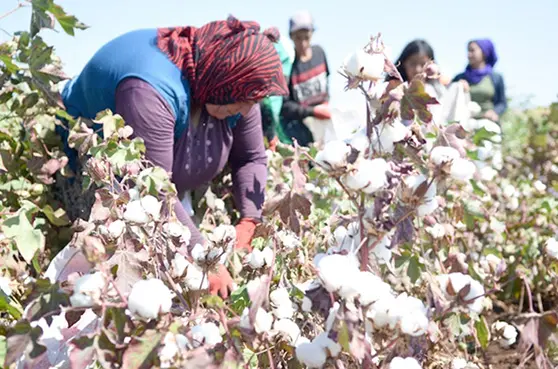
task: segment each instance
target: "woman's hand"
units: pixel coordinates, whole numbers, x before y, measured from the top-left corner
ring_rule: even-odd
[[[277,145],[279,141],[279,140],[278,136],[276,136],[271,140],[269,142],[269,149],[274,152],[276,151]]]
[[[499,121],[499,115],[493,110],[488,110],[483,116],[483,117],[492,121],[497,122]]]
[[[233,280],[228,270],[223,264],[219,264],[216,271],[208,273],[209,291],[212,295],[219,295],[223,298],[228,298],[230,292],[232,292],[233,284]]]
[[[469,92],[470,91],[470,87],[469,83],[465,80],[460,80],[459,82],[461,83],[463,87],[465,92]]]
[[[327,104],[322,104],[314,107],[313,114],[316,119],[323,120],[327,120],[331,119],[331,113],[329,108]]]
[[[252,249],[251,243],[256,227],[256,222],[252,219],[246,218],[242,218],[235,228],[236,232],[237,242],[235,246],[235,250],[245,250],[251,253]]]

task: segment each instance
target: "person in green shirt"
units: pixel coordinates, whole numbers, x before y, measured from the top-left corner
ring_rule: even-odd
[[[289,139],[285,134],[281,126],[281,118],[280,116],[283,103],[283,96],[270,96],[263,99],[260,104],[262,119],[262,123],[264,135],[268,142],[269,148],[274,151],[278,142],[285,142]],[[293,61],[289,53],[281,42],[276,42],[274,45],[276,50],[279,55],[282,65],[284,74],[287,80],[290,75]]]
[[[454,81],[465,81],[465,84],[471,96],[471,100],[477,103],[481,108],[481,113],[474,118],[485,118],[499,123],[500,118],[507,108],[507,102],[503,77],[492,69],[498,60],[493,43],[488,39],[479,39],[468,42],[468,57],[469,63],[465,71],[454,78]]]

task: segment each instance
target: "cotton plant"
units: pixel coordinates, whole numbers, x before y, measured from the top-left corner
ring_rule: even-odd
[[[508,348],[514,344],[517,339],[518,333],[517,329],[513,326],[503,321],[497,321],[492,324],[491,328],[493,333],[499,344],[503,348]]]
[[[484,286],[479,282],[468,275],[458,272],[454,273],[437,275],[436,278],[446,298],[451,299],[455,299],[458,297],[462,300],[470,311],[480,314],[484,308],[483,302],[485,291]]]

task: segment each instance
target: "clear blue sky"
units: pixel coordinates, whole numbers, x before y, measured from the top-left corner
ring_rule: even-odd
[[[58,0],[59,4],[91,27],[73,37],[50,31],[44,31],[44,38],[55,46],[58,54],[66,65],[66,73],[76,75],[97,49],[115,36],[136,28],[181,25],[201,25],[212,20],[223,19],[232,14],[243,20],[256,20],[264,27],[277,26],[286,38],[289,15],[300,9],[308,9],[313,13],[317,28],[314,41],[325,48],[332,71],[336,70],[348,53],[366,43],[370,35],[382,32],[385,42],[392,47],[393,58],[397,57],[406,43],[415,38],[424,38],[432,45],[443,73],[453,77],[466,66],[466,43],[470,38],[489,37],[494,41],[500,59],[495,68],[504,75],[509,94],[517,104],[530,97],[533,104],[547,104],[558,99],[558,29],[556,25],[558,13],[558,0],[402,0],[393,2],[369,0],[306,0],[261,1],[251,0],[210,0],[202,1],[180,0]],[[333,72],[331,83],[332,101],[337,104],[362,104],[358,94],[343,92],[344,79]],[[29,10],[22,9],[0,21],[0,27],[10,33],[28,26]],[[0,15],[17,5],[17,0],[0,0]],[[0,31],[0,41],[6,41],[7,35]]]

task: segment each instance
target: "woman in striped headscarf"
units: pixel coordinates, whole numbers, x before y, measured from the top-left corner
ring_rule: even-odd
[[[288,95],[288,89],[279,57],[272,44],[278,40],[278,32],[273,28],[262,33],[256,22],[242,22],[230,16],[226,21],[215,21],[198,28],[193,26],[161,29],[148,29],[129,32],[107,43],[93,57],[78,76],[66,85],[62,94],[63,100],[69,114],[75,117],[94,118],[99,111],[109,109],[121,115],[134,130],[134,134],[145,141],[147,159],[169,172],[180,196],[207,184],[217,176],[228,162],[232,170],[235,200],[242,218],[237,226],[237,247],[249,249],[256,225],[261,216],[267,172],[260,111],[258,103],[263,97]],[[223,266],[210,280],[211,292],[226,295],[232,281]],[[186,210],[179,202],[175,209],[178,218],[192,231],[191,245],[205,242]],[[76,169],[76,157],[67,146],[71,166]],[[64,136],[63,128],[59,133]]]

